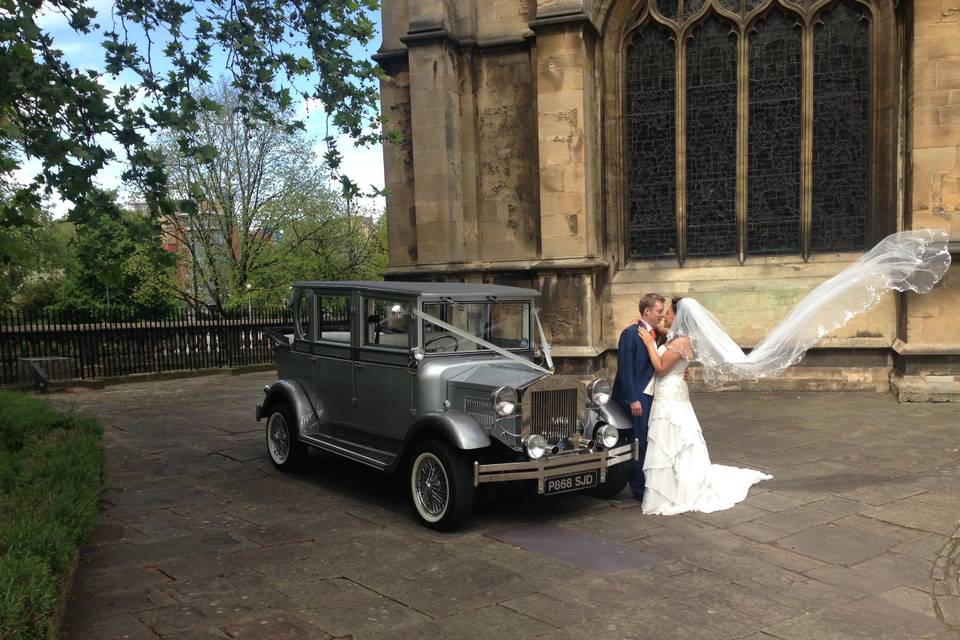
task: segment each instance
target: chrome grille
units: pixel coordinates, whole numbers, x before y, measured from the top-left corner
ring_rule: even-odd
[[[467,397],[464,401],[464,411],[492,436],[498,439],[506,445],[515,449],[520,449],[522,445],[521,437],[518,432],[516,416],[510,416],[496,420],[490,399],[482,399]]]
[[[550,444],[555,443],[573,434],[576,430],[578,413],[577,406],[578,394],[575,388],[534,391],[531,396],[531,425],[532,433],[541,433]]]
[[[494,412],[489,399],[480,399],[468,397],[464,401],[464,410],[469,415],[481,426],[487,430],[494,424]]]

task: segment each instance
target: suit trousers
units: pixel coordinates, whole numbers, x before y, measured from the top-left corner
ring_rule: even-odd
[[[642,499],[645,485],[645,477],[643,471],[643,464],[647,448],[647,437],[649,416],[652,405],[653,397],[642,393],[640,399],[642,410],[642,416],[633,416],[629,404],[621,404],[621,407],[630,418],[633,426],[633,437],[639,441],[639,455],[637,460],[631,462],[630,488],[635,498]]]

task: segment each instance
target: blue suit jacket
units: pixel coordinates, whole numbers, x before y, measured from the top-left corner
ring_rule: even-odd
[[[641,399],[642,394],[655,372],[646,347],[638,335],[636,322],[623,330],[619,338],[618,353],[618,369],[613,386],[612,395],[613,399],[623,405],[628,405]]]

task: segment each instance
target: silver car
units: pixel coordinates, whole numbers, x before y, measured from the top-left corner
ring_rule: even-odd
[[[486,483],[531,482],[546,495],[585,490],[599,497],[611,497],[623,491],[638,450],[629,419],[610,399],[610,382],[556,375],[535,307],[536,290],[485,284],[389,282],[297,282],[292,291],[293,328],[274,334],[279,381],[265,388],[265,398],[256,410],[257,419],[266,418],[266,445],[275,467],[288,472],[304,462],[309,446],[337,454],[382,471],[405,473],[415,514],[427,527],[449,531],[468,517],[477,489]]]

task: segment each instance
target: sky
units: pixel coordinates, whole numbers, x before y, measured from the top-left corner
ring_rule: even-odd
[[[43,30],[50,34],[56,47],[63,51],[68,62],[80,69],[92,69],[101,74],[101,83],[114,90],[125,84],[136,84],[132,73],[115,78],[104,73],[105,66],[103,52],[100,42],[103,38],[93,34],[81,35],[73,31],[62,16],[55,13],[48,12],[39,14],[37,22]],[[340,170],[366,191],[372,186],[382,189],[384,184],[382,147],[378,144],[368,148],[357,148],[349,138],[341,137],[338,145],[343,158]],[[297,115],[305,122],[307,135],[316,141],[318,160],[326,149],[321,140],[325,133],[325,115],[321,105],[313,101],[301,101],[295,104]],[[123,161],[114,161],[98,175],[98,183],[105,188],[121,190],[121,199],[128,195],[123,191],[120,177],[124,168]],[[381,45],[381,17],[379,11],[373,17],[377,27],[377,35],[365,48],[354,42],[351,52],[355,56],[369,59]],[[110,9],[114,0],[90,0],[87,4],[99,12],[95,21],[106,27],[110,26]],[[39,168],[39,161],[27,159],[17,176],[24,182],[31,180]],[[70,203],[55,197],[49,203],[56,217],[64,216],[70,208]],[[376,211],[383,211],[384,198],[371,198],[368,205]],[[210,70],[211,76],[215,78],[222,74],[223,68],[217,66],[218,58],[214,57]],[[117,145],[110,145],[117,153],[118,158],[123,158],[122,149]]]

